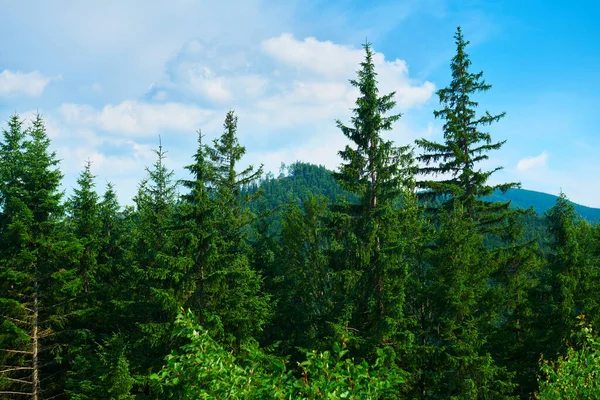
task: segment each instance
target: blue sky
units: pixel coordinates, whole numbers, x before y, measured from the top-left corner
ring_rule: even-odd
[[[474,70],[481,70],[493,89],[478,98],[482,111],[507,112],[507,117],[491,129],[494,139],[508,141],[483,167],[502,165],[505,169],[494,176],[493,182],[520,181],[524,188],[557,194],[561,189],[577,203],[600,207],[599,163],[600,125],[598,121],[600,78],[599,26],[596,22],[600,7],[595,1],[561,2],[556,1],[400,0],[389,1],[313,0],[271,2],[256,0],[208,2],[187,0],[153,1],[66,1],[0,0],[0,111],[5,121],[15,110],[27,119],[38,109],[46,119],[53,146],[61,159],[68,194],[86,160],[90,159],[101,192],[107,180],[115,183],[122,202],[128,204],[144,174],[144,167],[153,163],[159,133],[168,152],[168,164],[180,177],[196,146],[196,129],[202,129],[209,139],[219,135],[226,110],[235,109],[239,116],[239,137],[247,149],[246,163],[261,164],[277,174],[281,162],[307,161],[336,168],[339,163],[336,153],[346,142],[335,126],[335,119],[347,120],[357,93],[348,83],[363,56],[360,45],[368,37],[377,52],[376,62],[381,92],[397,91],[398,110],[405,115],[388,136],[400,144],[412,143],[415,138],[441,139],[440,121],[434,120],[432,112],[438,105],[435,91],[449,82],[449,63],[454,51],[453,33],[460,24],[468,41]]]

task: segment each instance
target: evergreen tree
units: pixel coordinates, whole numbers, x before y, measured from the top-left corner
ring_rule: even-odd
[[[83,292],[87,294],[95,284],[95,277],[97,270],[97,260],[100,246],[101,222],[99,216],[99,197],[94,188],[95,187],[94,176],[91,171],[91,162],[87,161],[83,170],[77,181],[78,185],[74,190],[74,193],[69,202],[68,206],[70,213],[70,222],[72,230],[75,236],[79,241],[81,248],[78,271],[78,276],[81,282]]]
[[[130,295],[118,304],[129,321],[127,330],[131,332],[128,341],[132,342],[129,361],[136,380],[136,390],[140,398],[150,395],[147,379],[150,373],[158,368],[168,346],[174,316],[183,303],[187,294],[182,290],[182,279],[186,270],[177,260],[177,250],[174,245],[174,209],[176,198],[176,184],[173,179],[174,172],[168,169],[165,163],[166,154],[161,145],[155,151],[157,159],[152,168],[146,168],[148,176],[142,182],[134,199],[136,208],[133,217],[133,228],[129,235],[128,254],[126,258],[131,270],[126,272],[125,279],[130,278],[128,287],[122,289]]]
[[[0,167],[2,182],[3,219],[2,224],[0,264],[1,285],[0,304],[3,320],[0,342],[2,365],[0,392],[4,398],[13,398],[21,393],[35,399],[50,398],[59,393],[62,385],[62,368],[55,363],[55,355],[61,353],[60,332],[65,325],[71,295],[67,283],[71,276],[69,249],[61,234],[59,222],[64,213],[59,187],[62,177],[55,154],[48,149],[50,144],[42,117],[38,114],[25,132],[18,116],[13,116],[9,122],[9,129],[5,130]]]
[[[538,239],[524,240],[525,218],[518,214],[513,214],[510,218],[504,233],[505,244],[491,253],[491,264],[497,266],[491,277],[492,287],[490,291],[491,311],[496,313],[496,323],[490,325],[488,342],[485,347],[494,357],[497,363],[515,374],[514,383],[518,384],[517,393],[522,399],[528,399],[537,386],[538,361],[540,356],[540,343],[538,339],[539,320],[536,314],[536,302],[537,292],[540,288],[540,275],[545,265],[540,255]]]
[[[564,349],[564,343],[570,336],[576,320],[576,316],[580,314],[589,315],[589,322],[598,323],[600,318],[598,313],[599,303],[597,296],[597,290],[599,282],[599,275],[597,271],[597,260],[594,256],[594,249],[592,229],[588,223],[577,216],[573,204],[569,202],[565,195],[561,193],[555,204],[546,214],[546,218],[551,240],[550,245],[550,251],[547,257],[548,264],[546,273],[542,277],[543,288],[547,288],[536,301],[536,308],[542,317],[537,340],[543,344],[542,352],[548,357],[553,357]]]
[[[490,255],[482,246],[482,240],[473,221],[467,217],[468,213],[459,206],[453,210],[443,211],[434,235],[424,255],[425,271],[427,275],[424,296],[427,300],[423,310],[417,359],[419,364],[418,398],[447,398],[484,399],[508,398],[515,385],[511,383],[511,375],[495,363],[485,346],[488,339],[486,327],[492,323],[494,315],[490,313],[489,276],[485,265],[492,262]]]
[[[236,169],[246,150],[239,143],[237,137],[237,118],[233,111],[229,111],[225,118],[223,135],[213,141],[213,147],[206,149],[210,161],[212,174],[210,178],[214,214],[212,220],[215,233],[212,243],[218,256],[214,273],[220,276],[213,290],[219,290],[219,301],[215,306],[215,314],[223,327],[222,340],[235,349],[240,349],[241,344],[258,338],[271,313],[267,295],[261,292],[262,278],[251,266],[249,257],[251,253],[248,241],[248,230],[255,217],[248,208],[248,204],[261,193],[243,194],[242,187],[257,182],[262,173],[262,166],[255,170],[251,165],[240,172]]]
[[[181,201],[177,208],[178,242],[180,248],[184,250],[180,255],[182,262],[187,265],[185,281],[187,290],[189,294],[185,301],[186,306],[196,311],[202,324],[214,330],[211,323],[214,319],[214,314],[219,308],[218,299],[221,294],[218,285],[213,284],[220,279],[214,268],[219,268],[217,261],[218,257],[213,226],[215,215],[215,205],[210,192],[211,184],[214,174],[213,168],[208,159],[206,146],[202,142],[203,134],[198,130],[198,145],[197,150],[193,157],[193,163],[185,167],[191,175],[189,179],[180,181],[189,192],[183,194]]]
[[[482,200],[482,197],[490,196],[495,190],[505,191],[521,186],[515,183],[487,185],[488,178],[503,167],[497,167],[489,171],[478,170],[478,164],[489,158],[488,152],[500,149],[505,141],[493,142],[490,134],[481,130],[485,126],[491,125],[505,116],[505,112],[494,115],[487,111],[482,115],[477,114],[478,103],[473,98],[478,93],[488,91],[492,87],[483,80],[483,72],[474,73],[469,71],[472,62],[465,50],[469,42],[465,41],[460,26],[455,35],[457,51],[451,62],[452,80],[448,87],[438,90],[437,94],[443,108],[434,112],[435,117],[444,120],[444,142],[440,143],[420,138],[416,143],[424,152],[416,158],[426,166],[419,168],[420,175],[442,175],[442,180],[426,180],[418,182],[418,187],[423,189],[422,197],[435,199],[444,203],[456,200],[464,204],[469,216],[477,221],[479,226],[484,229],[492,227],[500,221],[504,221],[510,202],[498,203]]]
[[[302,209],[291,199],[283,216],[280,244],[275,254],[274,271],[270,288],[276,305],[275,316],[268,330],[268,344],[281,342],[278,349],[281,354],[287,355],[291,354],[293,361],[304,356],[303,350],[324,348],[328,346],[326,338],[332,336],[331,328],[327,325],[332,313],[334,277],[328,263],[327,248],[328,243],[326,223],[328,209],[325,197],[313,197],[305,201]]]
[[[353,110],[352,125],[346,126],[340,121],[336,122],[342,133],[353,143],[338,153],[343,161],[339,172],[333,174],[344,189],[358,197],[357,203],[343,202],[337,210],[335,231],[341,234],[339,244],[343,250],[334,262],[341,268],[347,297],[343,302],[346,329],[355,330],[361,340],[367,340],[373,345],[388,341],[397,333],[398,324],[402,319],[402,313],[407,266],[402,257],[403,238],[398,235],[402,221],[394,208],[395,202],[405,192],[409,193],[412,187],[413,171],[412,153],[408,146],[396,147],[393,142],[384,138],[382,133],[392,130],[392,124],[400,118],[400,114],[384,116],[395,107],[394,93],[379,96],[372,47],[368,43],[364,45],[365,57],[357,78],[349,82],[361,92]],[[373,346],[367,352],[373,353]]]

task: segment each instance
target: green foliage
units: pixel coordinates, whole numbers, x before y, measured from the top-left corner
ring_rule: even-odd
[[[239,144],[236,134],[237,118],[231,110],[225,118],[223,134],[213,142],[213,147],[204,146],[200,132],[197,151],[194,157],[194,163],[186,167],[193,177],[182,184],[189,190],[178,207],[178,245],[184,250],[179,253],[179,259],[189,272],[186,276],[190,294],[185,303],[199,314],[202,322],[216,339],[230,348],[240,349],[241,344],[256,340],[261,335],[263,327],[269,319],[271,312],[267,294],[261,292],[262,277],[252,266],[250,260],[251,251],[248,240],[248,230],[255,217],[248,206],[260,193],[243,192],[241,188],[257,181],[262,173],[262,167],[255,171],[251,165],[238,174],[237,167],[245,152],[245,148]]]
[[[574,342],[567,350],[566,354],[555,361],[542,360],[540,370],[542,374],[539,381],[540,388],[536,398],[542,400],[577,399],[591,399],[600,398],[600,340],[589,324],[585,320],[584,316],[580,315]]]
[[[357,344],[364,347],[361,354],[373,356],[376,347],[397,337],[402,316],[407,265],[402,256],[404,244],[403,237],[399,235],[403,225],[402,214],[398,214],[394,204],[403,196],[407,196],[412,192],[414,167],[412,151],[409,146],[398,147],[391,141],[383,138],[384,132],[392,130],[393,123],[399,120],[400,114],[384,116],[396,106],[394,99],[395,93],[379,96],[372,50],[368,42],[364,45],[365,55],[357,79],[349,81],[360,93],[354,109],[350,127],[337,120],[338,127],[351,142],[339,154],[343,161],[338,172],[333,173],[341,187],[357,197],[357,203],[342,201],[335,205],[331,228],[335,238],[332,262],[334,263],[340,285],[333,290],[341,294],[337,302],[339,325],[356,332]]]
[[[334,348],[334,352],[308,352],[306,361],[300,363],[301,375],[298,379],[285,366],[281,361],[274,359],[270,360],[255,347],[245,347],[243,359],[237,359],[215,342],[199,324],[192,313],[189,311],[178,316],[176,335],[185,337],[189,342],[167,356],[165,368],[150,378],[156,383],[156,390],[165,398],[188,399],[375,399],[394,399],[404,381],[404,373],[395,366],[393,351],[381,350],[374,365],[370,366],[365,362],[357,363],[345,357],[347,351],[339,344]]]
[[[439,200],[445,203],[456,200],[464,204],[470,216],[477,219],[480,225],[485,228],[498,222],[511,203],[493,203],[483,199],[498,190],[502,192],[521,185],[514,183],[508,183],[491,186],[487,184],[489,177],[503,167],[497,167],[489,171],[477,169],[478,165],[489,158],[488,152],[500,149],[505,141],[493,143],[490,134],[482,131],[481,127],[491,125],[504,117],[505,113],[493,115],[486,111],[483,115],[477,115],[478,102],[473,99],[475,94],[488,91],[492,87],[483,80],[483,72],[473,73],[469,71],[471,61],[465,50],[469,42],[465,40],[459,27],[455,35],[456,43],[456,53],[451,62],[452,80],[448,87],[438,90],[439,101],[443,108],[434,112],[435,117],[444,120],[444,143],[438,143],[423,138],[415,142],[424,151],[417,159],[426,165],[418,170],[422,175],[444,175],[441,180],[425,180],[418,183],[419,188],[424,189],[422,196]]]
[[[276,303],[275,316],[265,331],[267,343],[279,342],[278,350],[279,354],[290,354],[294,360],[305,355],[301,349],[316,349],[325,346],[326,338],[332,334],[328,321],[331,317],[333,309],[333,290],[335,277],[330,267],[327,255],[328,241],[325,221],[328,214],[327,203],[325,197],[311,197],[304,202],[302,209],[291,199],[282,217],[282,230],[271,272],[270,290],[274,293],[274,302]]]
[[[48,396],[61,392],[63,367],[57,364],[61,359],[66,339],[62,334],[67,324],[67,317],[74,306],[67,300],[74,294],[72,285],[74,265],[74,245],[63,233],[60,222],[65,210],[61,202],[60,184],[62,177],[56,156],[49,148],[50,143],[43,120],[38,113],[27,130],[22,130],[22,124],[17,115],[12,116],[0,150],[2,157],[0,164],[0,197],[2,201],[2,220],[0,226],[0,310],[3,319],[0,332],[0,361],[4,380],[0,384],[0,392],[8,395],[12,391],[45,392]]]
[[[134,380],[130,373],[128,361],[125,354],[125,345],[121,336],[114,335],[100,343],[92,343],[76,348],[73,352],[75,356],[72,362],[73,367],[66,380],[67,386],[66,395],[73,400],[91,400],[100,398],[110,400],[130,400],[135,398],[130,392],[134,384]]]
[[[10,118],[0,141],[0,398],[33,398],[107,399],[200,398],[261,399],[527,399],[539,389],[539,398],[597,398],[598,338],[583,321],[573,337],[575,316],[583,313],[593,326],[600,324],[600,226],[562,194],[552,206],[544,195],[517,189],[514,183],[491,185],[487,181],[500,167],[484,172],[479,165],[503,145],[482,129],[505,115],[478,114],[478,96],[490,89],[481,72],[473,74],[462,32],[458,28],[451,84],[437,92],[442,107],[433,114],[444,121],[444,142],[417,140],[425,180],[416,184],[413,150],[385,138],[402,115],[395,113],[394,93],[379,95],[374,52],[368,43],[356,79],[349,81],[359,92],[349,124],[336,124],[349,143],[339,152],[342,162],[338,171],[300,162],[282,167],[278,179],[259,168],[241,166],[246,150],[237,139],[238,118],[232,110],[226,114],[222,134],[207,145],[199,131],[197,150],[187,168],[189,179],[176,182],[161,144],[133,200],[134,206],[121,209],[111,183],[100,197],[88,161],[70,198],[64,202],[60,188],[62,174],[39,114],[27,128],[16,114]],[[543,377],[537,380],[541,353]],[[545,216],[523,209],[531,205]]]

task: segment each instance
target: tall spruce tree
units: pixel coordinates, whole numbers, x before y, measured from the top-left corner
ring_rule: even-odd
[[[271,313],[268,296],[261,291],[262,283],[262,276],[252,268],[250,261],[251,250],[248,241],[248,231],[255,217],[248,207],[249,203],[261,193],[250,194],[242,192],[242,188],[258,181],[262,174],[262,166],[255,170],[252,165],[238,172],[239,163],[246,152],[245,147],[239,144],[237,137],[237,116],[230,110],[225,117],[223,134],[213,141],[213,146],[206,149],[210,161],[212,174],[210,181],[214,211],[212,222],[215,233],[212,242],[218,256],[213,274],[220,276],[213,290],[219,290],[219,300],[216,304],[215,314],[223,325],[222,340],[235,349],[240,349],[242,344],[250,340],[256,340],[262,332],[263,327],[270,317]]]
[[[447,218],[460,210],[461,215],[472,223],[480,240],[473,240],[473,250],[479,259],[478,279],[472,279],[470,261],[465,258],[456,261],[454,273],[456,282],[460,282],[460,290],[448,292],[448,296],[458,296],[454,299],[446,298],[447,303],[462,302],[460,296],[470,293],[478,306],[470,311],[475,313],[469,321],[456,315],[447,316],[443,318],[455,324],[457,333],[456,342],[470,346],[471,360],[486,358],[489,351],[502,360],[518,357],[523,350],[524,342],[519,340],[519,346],[503,347],[489,343],[490,337],[507,337],[522,329],[519,323],[525,323],[527,293],[532,287],[532,271],[536,269],[535,256],[536,249],[532,242],[527,243],[522,239],[523,230],[518,228],[519,216],[526,212],[510,210],[510,202],[492,202],[484,199],[498,190],[503,191],[521,186],[515,182],[489,186],[488,181],[491,175],[503,167],[499,167],[484,172],[480,167],[481,162],[489,158],[488,153],[500,149],[506,141],[493,142],[491,135],[481,129],[500,120],[505,114],[477,113],[478,102],[474,100],[477,94],[488,91],[491,87],[483,78],[483,73],[470,73],[471,61],[465,50],[469,42],[464,40],[460,26],[455,34],[456,53],[451,62],[452,79],[449,85],[437,92],[442,109],[434,111],[434,116],[443,120],[444,143],[440,143],[424,139],[415,141],[423,152],[417,159],[424,164],[418,171],[426,178],[418,183],[420,198],[433,201],[427,205],[436,226],[441,223],[439,218]],[[483,378],[488,372],[501,370],[491,358],[489,363],[472,364],[473,368],[481,368],[478,372]],[[432,288],[439,284],[446,285],[446,277],[437,273],[432,273]],[[445,304],[433,302],[434,312],[441,318]],[[427,261],[431,268],[444,270],[443,266]],[[433,254],[443,253],[443,248],[433,248]],[[508,290],[519,289],[516,299]],[[440,180],[427,179],[430,175],[439,176]]]
[[[483,78],[483,72],[474,73],[469,71],[472,63],[465,49],[469,43],[464,38],[459,26],[455,35],[457,51],[451,63],[452,80],[448,87],[441,89],[437,92],[442,109],[434,111],[434,116],[443,120],[444,143],[440,143],[420,138],[416,142],[423,152],[416,158],[425,165],[418,170],[420,174],[426,176],[441,176],[441,180],[423,180],[418,182],[418,187],[422,189],[421,196],[446,203],[457,200],[464,204],[469,216],[477,221],[479,226],[484,229],[492,227],[504,219],[510,202],[492,202],[481,199],[497,190],[504,192],[509,189],[520,187],[518,183],[507,183],[496,185],[488,185],[487,181],[492,174],[503,168],[499,167],[484,172],[477,166],[483,161],[489,159],[488,152],[501,149],[505,141],[493,142],[490,134],[480,129],[498,121],[505,116],[505,112],[494,115],[487,111],[481,115],[476,114],[479,103],[473,98],[476,94],[487,91],[492,88]]]
[[[211,183],[214,173],[212,166],[208,159],[206,145],[202,142],[203,134],[198,130],[198,144],[196,152],[193,157],[193,163],[185,167],[190,172],[190,178],[180,182],[189,192],[183,194],[177,210],[178,245],[183,250],[179,255],[186,266],[187,274],[184,279],[188,295],[185,300],[185,307],[195,310],[202,325],[209,329],[215,329],[211,325],[214,319],[214,313],[219,311],[219,303],[218,299],[221,294],[218,285],[212,284],[219,279],[219,274],[215,272],[215,268],[221,267],[217,264],[218,254],[215,244],[215,234],[212,228],[215,216],[215,205],[210,190],[212,190]]]
[[[28,129],[24,132],[18,116],[14,115],[9,122],[9,129],[4,131],[4,141],[1,147],[2,157],[0,168],[3,213],[0,252],[0,266],[1,286],[0,305],[3,317],[0,341],[2,365],[0,392],[3,398],[21,398],[26,395],[35,400],[53,397],[61,393],[63,370],[56,362],[55,355],[60,354],[61,340],[60,332],[65,325],[72,293],[68,289],[67,280],[72,277],[67,246],[63,239],[59,223],[64,213],[61,201],[62,194],[59,189],[62,177],[55,154],[49,150],[50,143],[42,117],[38,113]]]
[[[342,253],[338,254],[336,263],[341,266],[347,298],[342,300],[346,322],[346,329],[359,333],[358,338],[370,342],[367,353],[373,353],[373,346],[389,340],[397,333],[398,325],[402,318],[402,313],[407,266],[402,257],[403,238],[398,236],[400,220],[394,206],[403,191],[411,191],[413,175],[413,163],[412,152],[408,146],[398,147],[383,137],[384,132],[392,130],[393,125],[402,114],[384,115],[395,107],[394,92],[379,97],[376,76],[373,50],[367,42],[364,46],[365,54],[357,78],[349,82],[360,91],[349,127],[337,120],[338,127],[352,143],[339,153],[343,161],[339,171],[333,174],[343,188],[358,197],[358,203],[345,202],[337,210],[338,226],[333,229],[340,233]]]
[[[150,373],[160,367],[162,359],[170,341],[173,317],[183,304],[186,294],[182,289],[182,278],[185,274],[185,267],[178,262],[173,233],[174,227],[174,209],[176,202],[176,183],[173,178],[174,172],[168,168],[165,162],[166,154],[161,143],[156,151],[156,161],[153,166],[146,168],[147,178],[142,181],[134,198],[135,212],[132,217],[134,224],[129,238],[127,261],[131,267],[129,287],[124,289],[131,296],[120,304],[132,325],[127,328],[132,333],[127,340],[133,342],[130,352],[131,369],[137,378],[134,389],[139,399],[151,396],[147,380]]]

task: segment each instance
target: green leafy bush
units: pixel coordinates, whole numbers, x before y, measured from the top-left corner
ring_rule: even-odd
[[[188,339],[186,343],[166,357],[166,364],[162,370],[151,377],[155,390],[163,398],[192,399],[385,399],[397,398],[406,374],[396,366],[393,351],[388,348],[380,350],[376,361],[372,366],[365,362],[357,363],[345,357],[346,351],[343,342],[334,346],[333,352],[310,352],[306,354],[306,361],[300,363],[301,376],[297,378],[282,360],[268,356],[252,345],[243,349],[243,355],[237,358],[222,348],[198,323],[194,315],[189,311],[178,315],[176,323],[176,335]]]
[[[541,366],[542,378],[539,382],[540,388],[537,398],[542,400],[573,399],[600,399],[600,340],[582,315],[578,317],[579,321],[575,344],[569,347],[565,356],[561,356],[556,362],[543,361]]]

